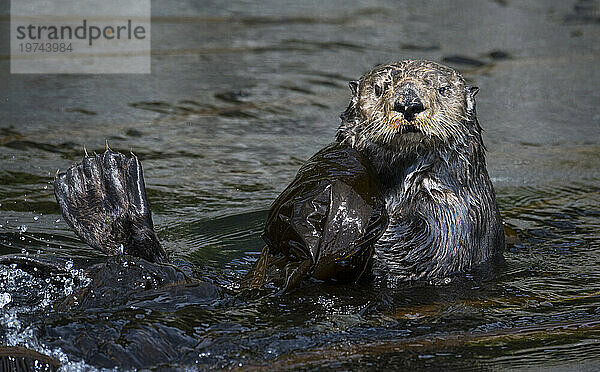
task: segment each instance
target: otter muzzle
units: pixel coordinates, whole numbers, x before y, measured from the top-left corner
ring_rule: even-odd
[[[412,87],[408,87],[405,89],[400,91],[396,96],[393,109],[394,111],[402,113],[406,121],[410,121],[414,120],[415,116],[419,113],[425,110],[424,106],[416,93]]]

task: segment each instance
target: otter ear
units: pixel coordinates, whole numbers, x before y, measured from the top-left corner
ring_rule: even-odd
[[[358,94],[358,92],[359,82],[355,80],[356,81],[349,81],[348,84],[353,96],[357,96]]]
[[[475,108],[475,98],[474,100],[475,95],[479,92],[479,88],[474,86],[468,86],[466,87],[467,95],[467,100],[466,98],[467,104],[467,108],[469,112],[474,112]]]

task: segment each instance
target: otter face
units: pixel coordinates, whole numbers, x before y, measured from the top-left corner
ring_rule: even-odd
[[[407,60],[380,66],[367,73],[357,82],[350,82],[353,97],[350,106],[344,115],[353,116],[354,126],[353,131],[357,136],[358,141],[366,141],[384,144],[413,147],[423,144],[448,143],[470,132],[468,126],[475,120],[474,96],[479,89],[467,86],[463,78],[451,68],[429,61],[413,61]]]

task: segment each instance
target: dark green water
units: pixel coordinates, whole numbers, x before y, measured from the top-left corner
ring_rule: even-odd
[[[600,68],[600,5],[598,1],[421,1],[325,2],[264,1],[259,3],[178,0],[153,3],[152,75],[9,75],[6,35],[1,35],[0,76],[0,254],[40,255],[73,267],[71,275],[49,280],[11,267],[0,267],[0,345],[25,346],[59,358],[67,370],[91,370],[95,368],[142,368],[345,369],[420,368],[597,370],[600,366]],[[449,63],[479,88],[478,113],[488,150],[488,165],[504,219],[522,240],[505,251],[506,265],[495,280],[483,283],[472,281],[441,287],[416,286],[392,289],[366,284],[353,287],[316,285],[282,296],[247,300],[233,299],[206,303],[192,287],[176,293],[168,289],[143,293],[116,306],[67,312],[56,310],[52,304],[86,282],[82,269],[106,259],[79,241],[63,222],[52,194],[52,176],[81,158],[83,149],[102,151],[106,138],[115,150],[135,152],[142,161],[157,233],[173,257],[185,261],[190,272],[234,291],[262,248],[260,235],[269,205],[295,174],[302,162],[332,139],[350,94],[346,84],[376,64],[406,58],[424,58]],[[0,25],[6,31],[8,9],[3,4]],[[469,57],[475,61],[455,60],[453,56]]]

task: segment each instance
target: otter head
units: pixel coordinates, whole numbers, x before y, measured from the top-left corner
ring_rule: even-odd
[[[442,145],[468,141],[468,137],[479,130],[475,114],[475,104],[474,97],[479,88],[468,86],[460,74],[448,67],[433,62],[420,60],[406,60],[395,63],[378,66],[361,77],[359,81],[353,81],[349,83],[352,94],[350,105],[341,116],[342,120],[339,135],[340,139],[349,141],[359,147],[375,144],[399,151],[411,149],[438,147]]]

